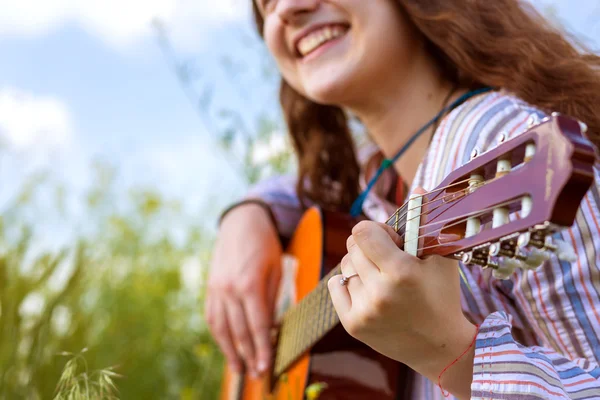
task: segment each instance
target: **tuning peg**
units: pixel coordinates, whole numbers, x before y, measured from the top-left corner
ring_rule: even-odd
[[[467,252],[463,254],[462,253],[461,260],[465,265],[471,265],[473,260],[473,253],[471,252]]]
[[[508,279],[514,272],[518,268],[523,268],[523,263],[513,259],[507,257],[503,257],[498,263],[498,267],[493,270],[492,274],[494,278],[504,280]]]
[[[480,249],[473,251],[463,253],[461,257],[461,261],[466,265],[477,265],[483,268],[491,268],[496,269],[498,266],[492,258],[487,255],[488,253],[487,246],[485,246]]]
[[[559,260],[564,261],[571,263],[577,261],[577,256],[572,246],[567,243],[566,241],[558,239],[553,239],[551,246],[548,246],[551,250],[556,255]]]
[[[525,232],[520,235],[517,242],[517,246],[521,249],[523,249],[531,247],[535,247],[539,249],[544,249],[546,245],[546,241],[543,236],[541,238],[539,234],[534,237],[531,232]]]
[[[535,270],[551,257],[549,251],[540,250],[536,248],[528,249],[523,255],[523,250],[521,250],[522,255],[526,258],[523,259],[525,269],[530,270]]]
[[[492,243],[489,248],[489,255],[493,257],[498,257],[503,256],[508,257],[512,257],[515,255],[517,244],[514,240],[510,239],[495,243]]]

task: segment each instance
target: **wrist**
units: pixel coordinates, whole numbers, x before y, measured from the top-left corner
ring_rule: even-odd
[[[475,340],[478,328],[463,317],[461,323],[450,329],[438,330],[436,337],[432,339],[425,354],[409,366],[435,383],[440,382],[445,392],[450,392],[460,398],[469,398],[473,372],[473,364],[475,348]]]
[[[473,366],[474,362],[476,333],[473,334],[472,342],[459,359],[454,362],[452,362],[442,369],[437,378],[437,384],[442,393],[446,396],[451,393],[456,397],[460,399],[471,399],[471,386],[473,378]]]
[[[262,200],[258,199],[251,199],[253,198],[240,201],[230,206],[222,212],[219,218],[219,226],[227,219],[231,219],[232,215],[237,216],[240,212],[244,212],[251,209],[253,213],[257,213],[260,215],[264,215],[268,218],[276,229],[277,224],[276,220],[270,205]]]
[[[246,200],[232,206],[222,215],[219,227],[221,232],[225,232],[231,236],[241,235],[245,237],[257,238],[262,241],[267,240],[268,246],[276,245],[278,249],[282,249],[282,244],[274,216],[267,204],[259,200]]]

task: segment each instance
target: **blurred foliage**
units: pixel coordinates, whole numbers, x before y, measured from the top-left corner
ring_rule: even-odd
[[[117,211],[113,170],[96,166],[96,185],[86,194],[85,223],[95,226],[77,239],[77,243],[63,250],[41,252],[35,233],[36,223],[30,220],[28,210],[37,207],[36,199],[48,184],[42,179],[32,179],[0,217],[0,399],[105,398],[142,399],[214,399],[218,390],[222,360],[207,331],[202,318],[202,284],[213,238],[182,215],[177,203],[165,201],[160,194],[149,191],[130,191],[128,203]],[[65,351],[76,355],[70,358],[63,357]],[[172,235],[173,227],[179,228],[179,235]],[[199,277],[195,286],[189,276]],[[106,390],[114,385],[119,389],[112,392]],[[55,196],[62,196],[59,188]]]
[[[41,243],[51,241],[36,232],[42,210],[52,202],[53,211],[64,217],[69,211],[67,188],[50,184],[47,174],[32,175],[10,204],[0,211],[0,400],[25,399],[216,399],[220,387],[223,359],[208,332],[203,319],[203,286],[191,284],[190,274],[200,274],[198,281],[204,282],[214,237],[200,223],[184,215],[177,201],[168,201],[158,192],[140,189],[126,191],[115,186],[116,170],[105,165],[94,164],[94,185],[86,192],[72,244],[57,250],[45,250]],[[157,20],[155,26],[159,43],[184,92],[197,111],[205,131],[215,133],[215,147],[249,185],[268,175],[292,171],[292,150],[284,134],[281,119],[265,111],[250,117],[230,106],[215,104],[213,81],[191,60],[180,61],[170,45],[165,27]],[[219,60],[239,96],[247,102],[252,98],[243,88],[245,61],[223,55]],[[260,67],[260,79],[277,79],[272,66],[266,63]],[[255,46],[258,41],[246,35],[243,39]],[[127,192],[127,202],[120,201]],[[49,192],[55,197],[49,202]]]
[[[57,389],[57,393],[53,400],[76,400],[93,399],[110,400],[117,399],[117,389],[112,379],[121,377],[109,368],[90,373],[87,368],[87,363],[83,355],[88,349],[84,349],[81,353],[76,355],[65,351],[63,355],[72,357],[64,367]]]

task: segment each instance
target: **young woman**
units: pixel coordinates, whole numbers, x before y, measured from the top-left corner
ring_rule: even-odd
[[[442,398],[437,382],[442,370],[441,386],[458,398],[532,399],[537,398],[600,398],[600,225],[598,178],[582,203],[575,225],[561,235],[575,250],[578,260],[570,265],[552,258],[535,271],[515,271],[508,280],[498,280],[480,269],[435,257],[420,261],[398,249],[396,235],[379,224],[416,189],[432,190],[448,173],[465,162],[475,147],[484,151],[495,145],[501,132],[513,137],[524,131],[531,113],[541,118],[553,111],[568,114],[589,124],[588,137],[598,146],[600,129],[600,57],[574,45],[523,1],[509,0],[253,0],[258,28],[282,75],[281,103],[298,157],[298,179],[278,178],[261,183],[223,216],[211,270],[206,315],[213,333],[234,371],[244,362],[253,375],[266,371],[271,356],[269,331],[282,249],[307,205],[316,204],[329,209],[348,211],[383,156],[394,161],[369,194],[361,210],[372,220],[357,225],[347,243],[348,253],[341,266],[348,285],[340,285],[340,275],[329,282],[330,293],[343,325],[351,334],[382,353],[414,369],[413,399]],[[348,125],[350,113],[361,122],[380,151],[357,160]],[[420,130],[421,134],[397,160],[398,151]],[[460,284],[458,264],[469,284]]]

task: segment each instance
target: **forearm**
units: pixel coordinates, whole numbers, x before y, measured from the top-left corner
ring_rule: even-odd
[[[261,182],[250,189],[244,198],[232,205],[222,213],[221,220],[233,209],[248,204],[255,204],[262,207],[268,214],[279,236],[284,247],[293,234],[300,219],[305,211],[296,195],[295,186],[295,180],[290,177],[276,177]]]
[[[475,351],[475,339],[478,331],[477,327],[466,320],[453,330],[445,329],[439,329],[438,334],[431,342],[423,344],[422,356],[409,363],[409,366],[440,387],[444,393],[450,393],[459,399],[471,399],[471,386],[473,379],[473,366]]]

